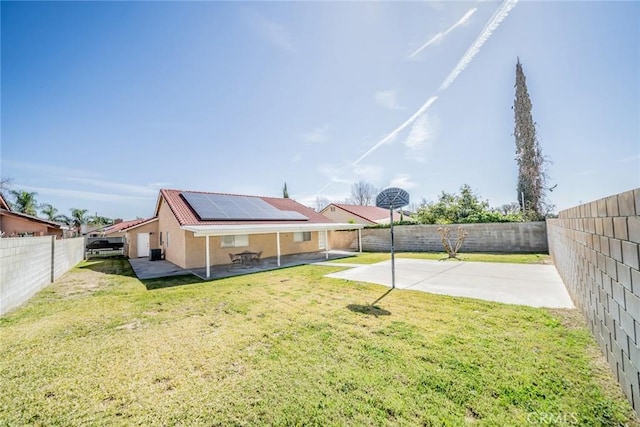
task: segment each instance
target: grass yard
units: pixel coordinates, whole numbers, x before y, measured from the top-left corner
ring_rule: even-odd
[[[106,259],[89,261],[74,269],[22,307],[0,318],[0,425],[28,425],[402,425],[450,426],[467,425],[510,426],[533,425],[640,426],[576,310],[546,310],[408,291],[392,291],[382,286],[354,283],[322,277],[342,267],[304,266],[208,282],[189,276],[141,282],[134,277],[126,259]],[[375,306],[369,305],[387,293]]]
[[[400,252],[395,254],[395,258],[409,258],[416,259],[437,260],[449,262],[465,261],[478,262],[495,262],[508,263],[531,264],[550,264],[551,260],[549,254],[511,254],[489,253],[459,253],[457,259],[449,258],[447,253],[443,252]],[[329,262],[341,263],[345,263],[371,264],[383,261],[390,260],[390,252],[364,252],[348,259],[340,259]]]

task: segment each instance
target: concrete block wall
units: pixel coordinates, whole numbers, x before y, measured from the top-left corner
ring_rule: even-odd
[[[54,264],[53,268],[54,274],[53,280],[55,280],[61,276],[77,264],[84,258],[85,252],[85,238],[75,238],[73,239],[69,239],[55,240],[54,245]]]
[[[548,247],[545,222],[527,222],[525,223],[502,223],[464,224],[460,225],[468,234],[459,252],[485,252],[530,253],[534,252],[543,253],[548,252]],[[394,245],[396,251],[431,252],[441,252],[443,248],[437,229],[443,225],[403,225],[394,227]],[[381,252],[390,250],[390,228],[371,228],[362,230],[362,239],[363,251]],[[339,236],[332,240],[332,249],[357,249],[357,232],[335,232]],[[451,239],[455,241],[458,225],[451,223]]]
[[[640,188],[561,211],[558,219],[547,220],[547,230],[551,257],[577,308],[581,310],[594,337],[606,358],[613,373],[636,412],[640,414],[640,218]]]
[[[25,302],[40,290],[48,285],[58,276],[62,274],[65,267],[69,268],[82,260],[84,255],[84,238],[79,238],[57,241],[54,236],[39,237],[9,238],[0,239],[0,315],[1,315]],[[57,263],[57,276],[56,275],[56,248],[60,250],[60,259]]]

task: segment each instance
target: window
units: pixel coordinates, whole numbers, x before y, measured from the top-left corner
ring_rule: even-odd
[[[221,248],[230,247],[245,247],[249,245],[249,235],[232,235],[228,236],[221,236]]]
[[[294,232],[294,242],[298,242],[311,241],[311,232]]]
[[[166,246],[169,247],[169,233],[167,230],[166,235]]]
[[[330,210],[331,212],[335,212],[335,207],[333,206],[331,206]]]
[[[161,247],[163,244],[163,232],[160,232],[159,235],[159,243]]]

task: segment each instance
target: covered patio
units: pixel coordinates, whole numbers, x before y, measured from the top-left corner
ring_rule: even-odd
[[[290,255],[285,255],[278,257],[263,258],[260,263],[248,266],[236,265],[231,264],[210,266],[207,277],[207,268],[201,268],[188,270],[179,267],[166,260],[150,261],[149,258],[137,258],[129,260],[132,267],[137,277],[142,280],[192,274],[204,280],[211,280],[237,276],[309,264],[337,259],[346,258],[356,255],[356,252],[336,251],[320,251],[316,252]]]
[[[306,253],[287,255],[281,254],[281,234],[297,232],[317,232],[324,242],[321,247],[323,251],[316,253],[324,255],[324,260],[330,259],[331,248],[330,250],[329,232],[340,230],[358,230],[359,251],[362,251],[361,231],[364,225],[362,224],[328,223],[304,223],[300,224],[284,223],[274,223],[272,224],[250,224],[218,225],[190,225],[182,226],[181,229],[192,232],[194,237],[205,239],[205,250],[202,255],[205,261],[205,267],[193,271],[203,271],[204,274],[193,273],[206,279],[214,278],[215,271],[219,266],[211,264],[211,252],[213,248],[210,244],[210,237],[216,237],[234,235],[263,235],[270,234],[274,235],[274,243],[276,250],[276,256],[262,259],[261,265],[266,266],[272,265],[276,269],[284,266],[285,259],[303,259]],[[259,266],[245,266],[248,270]]]

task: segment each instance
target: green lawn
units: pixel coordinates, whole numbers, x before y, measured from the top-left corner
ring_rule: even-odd
[[[452,262],[462,261],[481,262],[522,263],[520,264],[550,264],[551,260],[549,254],[511,254],[489,253],[459,253],[457,259],[449,258],[447,253],[443,252],[400,252],[395,254],[395,258],[407,258],[433,260]],[[390,259],[390,252],[364,252],[348,259],[342,259],[331,261],[337,263],[349,263],[370,264],[388,260]]]
[[[342,267],[304,266],[208,282],[190,276],[141,282],[133,277],[125,259],[95,260],[75,268],[19,309],[0,318],[0,425],[8,425],[343,425],[549,425],[550,417],[567,425],[639,425],[577,311],[539,309],[398,290],[322,277]]]

